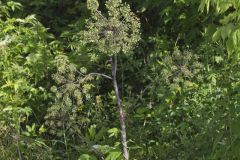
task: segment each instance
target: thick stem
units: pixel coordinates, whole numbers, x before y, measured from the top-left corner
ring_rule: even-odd
[[[111,58],[112,68],[112,76],[113,84],[115,92],[116,97],[117,99],[117,103],[119,112],[119,116],[121,128],[121,140],[123,152],[123,155],[125,160],[129,160],[129,155],[127,145],[126,130],[125,119],[122,103],[119,93],[118,86],[116,78],[117,68],[117,56],[116,54],[114,58]]]

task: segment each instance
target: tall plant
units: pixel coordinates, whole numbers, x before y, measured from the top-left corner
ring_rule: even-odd
[[[97,0],[88,0],[87,6],[91,13],[91,17],[86,21],[86,30],[82,31],[81,34],[82,38],[81,42],[85,45],[96,48],[101,54],[109,56],[110,58],[112,70],[112,81],[114,88],[115,94],[117,99],[117,103],[119,112],[119,117],[121,128],[121,140],[124,158],[127,160],[129,159],[129,155],[127,147],[126,127],[125,120],[124,111],[121,98],[119,94],[117,79],[117,59],[118,55],[123,54],[129,54],[133,50],[137,43],[140,39],[140,25],[139,20],[131,10],[129,5],[124,3],[120,0],[108,0],[106,3],[106,7],[108,11],[106,15],[102,14],[98,9],[99,4]]]

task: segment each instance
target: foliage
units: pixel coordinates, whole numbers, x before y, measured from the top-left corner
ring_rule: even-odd
[[[119,90],[125,112],[130,159],[137,160],[151,160],[155,159],[164,160],[173,159],[186,160],[191,159],[210,160],[227,159],[231,160],[239,159],[240,131],[239,125],[240,99],[239,29],[239,0],[141,0],[117,0],[99,1],[95,0],[83,1],[34,0],[30,1],[20,0],[1,0],[0,5],[0,159],[52,160],[63,159],[75,160],[96,159],[118,160],[123,159],[120,139],[121,131],[117,116],[116,99],[111,82],[111,64],[108,56],[118,55],[118,78]]]
[[[0,76],[1,76],[0,85],[0,105],[1,137],[1,143],[5,144],[6,147],[3,152],[3,157],[12,159],[16,156],[28,159],[32,157],[29,153],[29,149],[36,150],[41,147],[44,142],[38,143],[26,138],[22,133],[24,129],[29,122],[29,116],[34,112],[38,110],[39,108],[47,98],[48,94],[41,84],[41,82],[48,73],[47,73],[51,67],[50,61],[53,56],[48,47],[47,41],[51,36],[47,33],[45,28],[37,20],[34,16],[29,16],[23,19],[17,18],[12,18],[8,17],[10,11],[21,6],[20,4],[13,2],[8,2],[7,5],[2,7],[5,14],[5,16],[0,18],[0,25],[1,31],[0,35],[1,39]],[[37,153],[33,156],[37,156]]]

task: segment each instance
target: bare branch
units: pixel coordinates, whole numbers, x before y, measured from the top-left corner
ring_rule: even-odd
[[[112,77],[109,76],[101,73],[91,73],[87,75],[95,75],[104,77],[112,80]]]

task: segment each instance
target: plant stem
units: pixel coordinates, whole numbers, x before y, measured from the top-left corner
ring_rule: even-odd
[[[17,144],[17,148],[19,159],[19,160],[23,160],[20,147],[19,143],[20,141],[21,127],[20,128],[21,124],[21,115],[18,120],[18,127],[17,132],[15,136],[17,137],[15,137],[16,139]]]
[[[119,112],[119,116],[121,129],[121,140],[123,152],[123,155],[125,160],[129,160],[129,155],[127,147],[126,132],[125,118],[123,108],[121,99],[119,95],[119,91],[116,77],[117,69],[117,55],[115,55],[114,59],[113,57],[111,58],[112,70],[112,76],[113,84],[115,92],[116,97],[117,99],[117,103]]]
[[[23,160],[20,148],[19,141],[17,141],[17,148],[19,159],[19,160]]]

